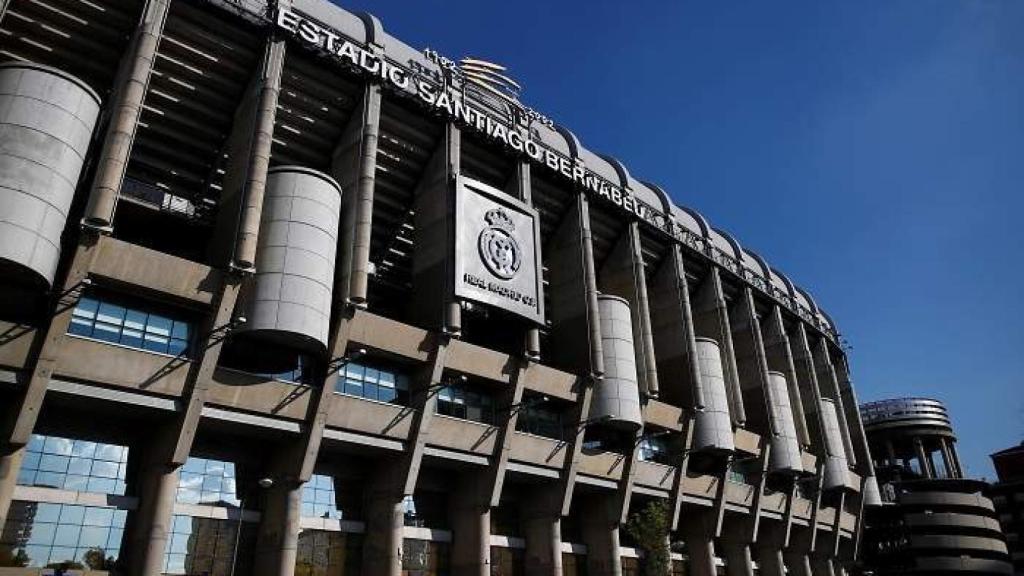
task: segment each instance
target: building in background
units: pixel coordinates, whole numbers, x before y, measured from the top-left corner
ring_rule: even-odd
[[[878,501],[872,465],[838,328],[806,290],[701,216],[519,101],[519,87],[500,66],[470,58],[458,62],[402,44],[372,15],[351,13],[325,0],[4,0],[0,5],[0,492],[0,561],[26,568],[72,564],[130,574],[619,575],[644,561],[622,522],[653,501],[667,505],[675,571],[699,575],[841,574],[856,562],[864,508]]]
[[[1024,441],[1020,445],[1002,450],[991,455],[998,480],[991,487],[990,493],[1000,525],[1005,535],[1016,574],[1024,574],[1024,512]]]
[[[880,575],[926,574],[1012,574],[1006,543],[991,500],[986,496],[987,484],[983,481],[965,478],[956,449],[956,440],[946,408],[937,400],[922,398],[899,398],[863,404],[860,409],[884,504],[871,510],[867,516],[864,538],[864,561],[868,568]]]

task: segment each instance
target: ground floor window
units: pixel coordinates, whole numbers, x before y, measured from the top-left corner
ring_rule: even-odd
[[[124,446],[84,440],[34,434],[28,444],[18,477],[18,484],[28,486],[39,486],[78,491],[124,495],[128,449]]]
[[[11,505],[9,516],[0,536],[0,566],[31,567],[49,567],[71,569],[113,570],[120,551],[127,511],[110,507],[19,501],[14,501]]]
[[[563,576],[587,576],[587,559],[585,555],[562,552]]]
[[[451,575],[450,562],[450,543],[405,538],[403,541],[402,576],[447,576]]]
[[[310,530],[302,530],[299,535],[295,576],[356,576],[361,575],[363,536],[359,534]]]
[[[638,558],[630,557],[621,557],[622,576],[640,576],[640,562]]]
[[[234,574],[251,574],[251,560],[255,549],[256,527],[254,523],[240,523],[236,520],[225,520],[178,515],[174,515],[165,555],[164,574],[184,575],[229,576],[232,572],[232,563],[235,562]],[[238,542],[237,557],[235,553],[235,542]],[[241,527],[241,534],[237,531]]]
[[[492,546],[490,551],[491,553],[492,576],[526,576],[525,565],[525,550],[518,548],[511,548]]]

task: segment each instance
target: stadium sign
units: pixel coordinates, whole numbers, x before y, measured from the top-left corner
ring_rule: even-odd
[[[424,105],[462,126],[475,130],[561,175],[595,196],[657,227],[661,227],[659,211],[637,199],[631,192],[616,185],[572,159],[533,138],[529,130],[530,123],[536,121],[550,126],[550,119],[518,103],[518,84],[503,74],[504,68],[485,61],[467,58],[457,64],[439,56],[432,50],[425,51],[428,58],[450,74],[440,75],[414,61],[403,65],[392,61],[365,48],[359,43],[295,10],[279,8],[276,15],[276,25],[304,43],[419,100]],[[489,94],[511,104],[517,118],[501,118],[479,105],[480,94]],[[476,96],[465,89],[467,85],[479,88]]]
[[[503,309],[539,324],[544,323],[544,311],[541,288],[538,218],[534,210],[498,190],[466,177],[458,176],[456,186],[455,209],[454,290],[456,297],[472,300]]]

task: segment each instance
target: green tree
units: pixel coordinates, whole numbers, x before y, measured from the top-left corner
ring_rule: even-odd
[[[659,500],[649,502],[644,508],[630,516],[625,527],[628,534],[634,539],[644,554],[643,565],[643,576],[664,576],[669,573],[670,553],[668,542],[670,523],[667,503]]]
[[[94,547],[84,553],[83,558],[85,565],[92,570],[112,570],[115,562],[112,557],[108,558],[105,554],[104,548]]]

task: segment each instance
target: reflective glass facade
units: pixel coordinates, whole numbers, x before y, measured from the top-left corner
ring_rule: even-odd
[[[361,573],[363,536],[359,534],[310,530],[302,530],[299,534],[295,576],[357,576]]]
[[[112,301],[90,296],[80,298],[74,311],[68,333],[140,349],[177,356],[181,354],[188,355],[193,330],[191,323],[164,315],[153,313],[139,307],[128,307]]]
[[[301,516],[308,518],[320,518],[344,520],[362,520],[363,484],[360,480],[336,478],[328,475],[314,474],[302,489],[302,497]]]
[[[408,404],[409,383],[407,376],[396,371],[350,362],[343,367],[336,381],[335,390],[337,392],[383,402],[402,404]]]
[[[238,539],[239,547],[234,574],[251,574],[250,561],[253,553],[255,541],[255,525],[251,523],[240,523],[236,520],[223,520],[179,515],[175,515],[165,555],[164,566],[164,573],[180,575],[204,574],[210,576],[228,576],[232,573],[231,567],[236,539]],[[237,532],[241,526],[241,535]]]
[[[510,548],[493,546],[490,548],[491,558],[491,572],[492,576],[526,576],[525,565],[525,550],[517,548]]]
[[[190,457],[179,473],[179,483],[176,500],[183,503],[229,506],[239,506],[240,502],[236,494],[235,463],[204,458]]]
[[[10,514],[0,537],[0,564],[36,567],[67,563],[68,567],[103,569],[110,569],[120,553],[127,511],[110,507],[16,501],[11,504]]]
[[[18,478],[18,484],[28,486],[38,486],[78,491],[125,495],[125,478],[128,447],[118,445],[50,436],[33,435],[28,445]]]
[[[402,576],[447,576],[450,572],[450,561],[451,545],[447,543],[405,538],[403,541]]]
[[[493,397],[476,389],[454,385],[448,385],[439,390],[437,400],[437,413],[448,416],[470,420],[486,424],[494,425],[495,419],[495,407]]]
[[[519,412],[516,425],[518,431],[558,440],[562,440],[564,436],[564,425],[561,411],[545,405],[524,406]]]

